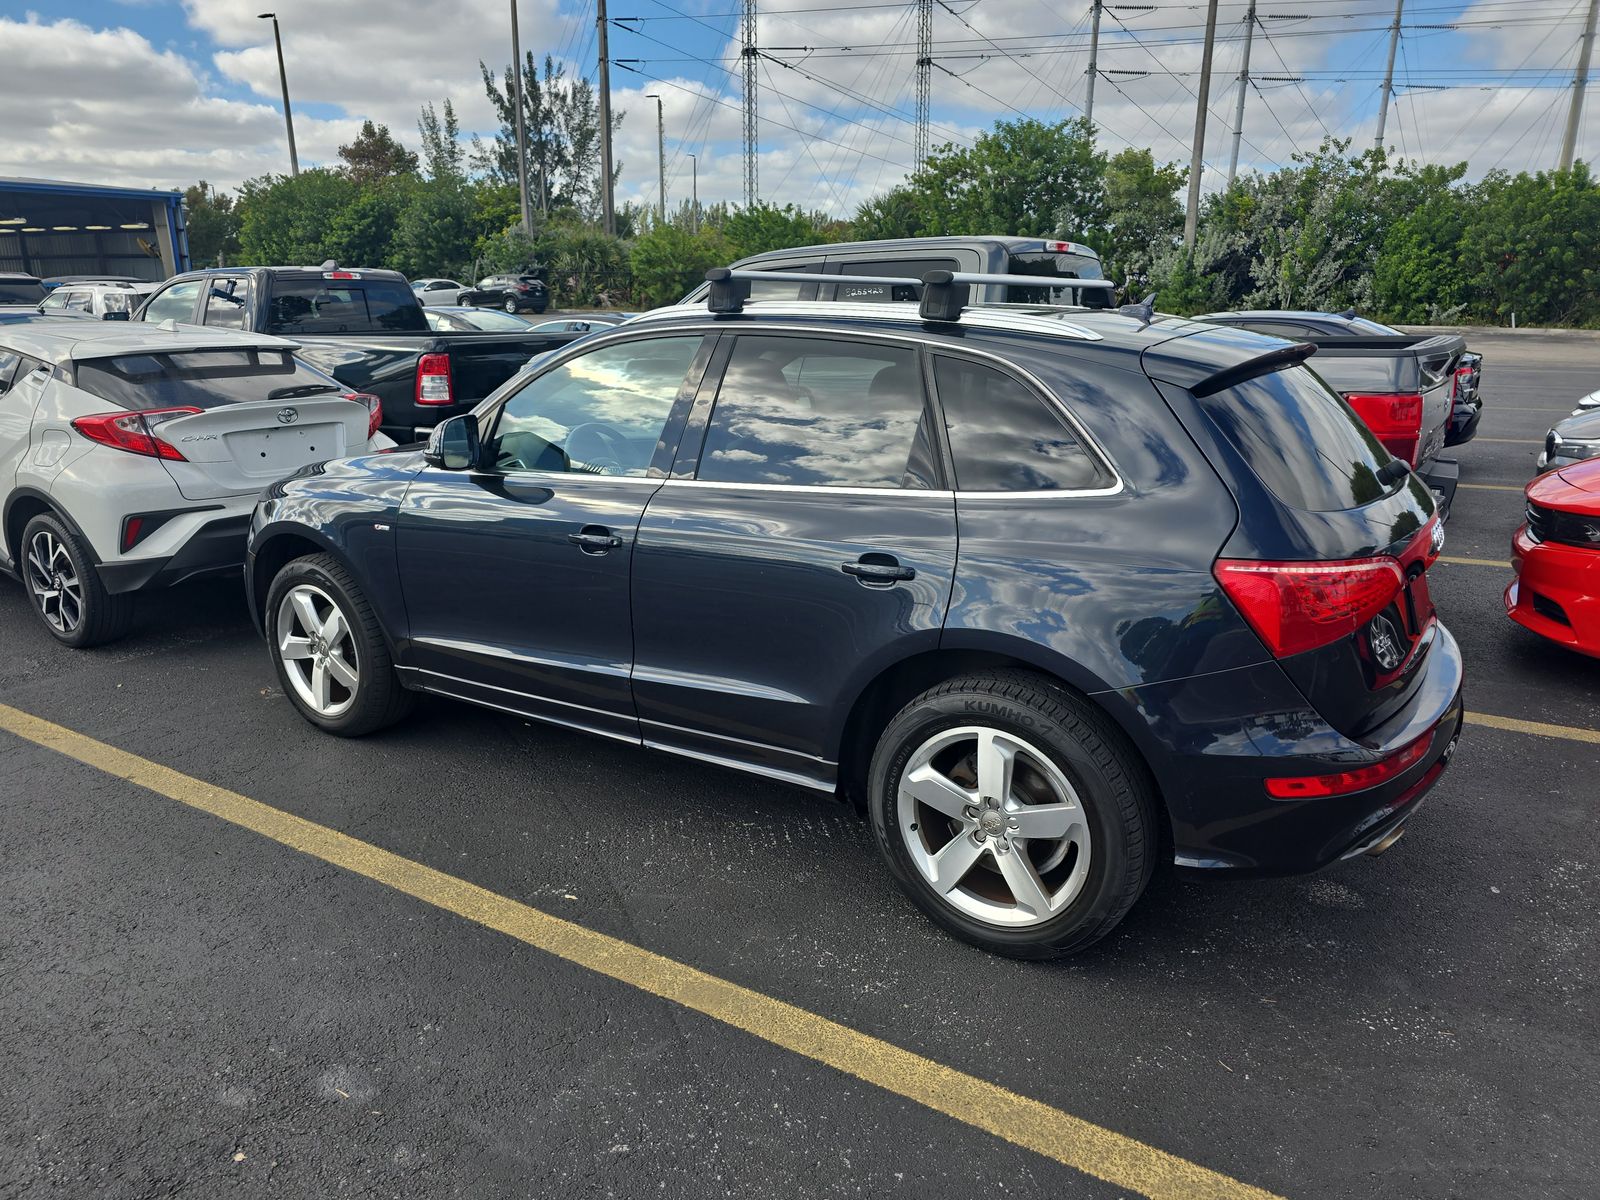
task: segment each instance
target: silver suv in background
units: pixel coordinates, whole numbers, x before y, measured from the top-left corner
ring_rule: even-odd
[[[129,320],[132,314],[161,284],[157,282],[110,280],[75,280],[60,283],[36,307],[41,315],[77,316],[108,320]]]
[[[377,432],[382,413],[375,398],[356,394],[294,356],[295,343],[272,337],[187,327],[37,319],[0,326],[0,569],[21,579],[35,614],[60,642],[79,648],[121,637],[132,620],[132,594],[242,565],[249,514],[261,488],[311,462],[393,446]]]

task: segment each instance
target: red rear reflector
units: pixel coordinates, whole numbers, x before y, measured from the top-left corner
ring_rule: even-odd
[[[1346,395],[1346,400],[1390,453],[1404,459],[1414,467],[1418,465],[1416,459],[1422,431],[1423,397],[1416,393],[1355,394]]]
[[[1326,645],[1354,633],[1395,600],[1405,583],[1401,565],[1392,557],[1312,563],[1218,559],[1213,570],[1225,593],[1275,656],[1284,657]]]
[[[415,402],[424,407],[454,404],[451,362],[448,354],[425,354],[420,358],[417,369]]]
[[[139,540],[143,524],[143,517],[133,516],[125,519],[123,528],[122,547],[123,553],[132,548]]]
[[[155,436],[151,429],[175,417],[196,414],[203,411],[191,406],[138,412],[123,411],[75,418],[71,423],[77,432],[94,442],[130,453],[173,461],[188,461],[177,448]]]
[[[1378,786],[1395,778],[1425,759],[1430,747],[1434,730],[1430,730],[1408,745],[1373,764],[1347,771],[1324,775],[1268,778],[1263,782],[1267,793],[1275,799],[1309,799],[1345,795]]]
[[[342,398],[346,400],[361,403],[366,406],[369,412],[369,417],[367,437],[371,439],[377,433],[382,422],[383,412],[380,398],[375,395],[366,393],[353,392],[344,394]]]

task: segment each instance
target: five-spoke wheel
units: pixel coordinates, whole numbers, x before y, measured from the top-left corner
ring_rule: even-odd
[[[359,661],[349,625],[336,602],[323,589],[306,582],[290,588],[280,601],[276,624],[278,653],[288,679],[300,699],[324,718],[335,719],[348,711],[355,701],[359,685]]]

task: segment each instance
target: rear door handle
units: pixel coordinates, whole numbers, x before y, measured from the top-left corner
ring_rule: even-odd
[[[915,579],[916,569],[901,565],[894,556],[885,554],[868,554],[862,556],[857,562],[840,564],[844,573],[857,577],[863,584],[886,584]]]
[[[568,534],[568,540],[587,554],[602,554],[623,544],[623,539],[611,533],[609,529],[602,526],[589,525],[582,528],[579,533]]]

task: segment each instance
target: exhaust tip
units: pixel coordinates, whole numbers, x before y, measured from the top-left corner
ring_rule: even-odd
[[[1367,856],[1376,857],[1381,855],[1391,848],[1404,836],[1406,826],[1402,825],[1395,829],[1366,851]]]

